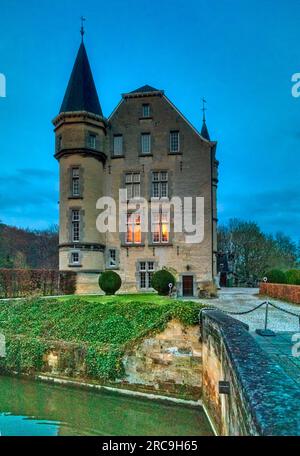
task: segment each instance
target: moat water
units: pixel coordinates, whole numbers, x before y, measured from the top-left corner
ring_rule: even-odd
[[[189,436],[206,435],[212,435],[208,421],[202,409],[170,404],[100,392],[95,392],[9,377],[0,377],[0,431],[2,436],[24,436],[93,435],[122,436],[129,435],[166,435],[170,436],[183,435]]]

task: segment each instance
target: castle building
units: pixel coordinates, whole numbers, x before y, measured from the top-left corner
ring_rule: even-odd
[[[204,117],[200,134],[167,97],[164,92],[147,85],[122,95],[121,101],[108,118],[103,115],[85,47],[82,40],[59,113],[53,121],[56,141],[55,156],[59,163],[60,173],[60,203],[59,264],[60,270],[72,270],[77,272],[77,293],[99,293],[98,276],[102,271],[112,269],[122,277],[122,292],[151,291],[151,278],[154,271],[163,268],[169,268],[177,278],[177,293],[181,296],[197,296],[201,284],[213,281],[216,274],[216,227],[217,221],[216,206],[217,178],[216,141],[211,141]],[[101,211],[97,207],[97,201],[104,196],[112,197],[118,208],[119,200],[119,189],[127,189],[127,199],[166,200],[176,197],[204,197],[203,239],[196,243],[186,242],[186,231],[178,232],[174,230],[174,217],[168,220],[162,208],[149,215],[149,232],[142,232],[140,215],[128,212],[125,231],[99,232],[95,223]]]

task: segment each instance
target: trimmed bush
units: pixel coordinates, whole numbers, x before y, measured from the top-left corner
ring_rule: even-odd
[[[174,286],[176,282],[174,276],[168,271],[163,269],[158,271],[154,273],[152,278],[151,285],[160,295],[168,295],[168,294],[170,290],[169,286],[170,282]]]
[[[100,288],[104,291],[106,295],[114,295],[119,289],[121,287],[122,281],[120,277],[116,272],[112,271],[104,271],[99,277],[99,284]]]
[[[296,285],[300,285],[300,270],[298,269],[293,269],[289,270],[285,273],[286,277],[286,282],[287,284]]]
[[[268,280],[268,283],[272,283],[283,284],[287,282],[287,280],[286,276],[284,272],[278,269],[272,269],[266,273],[266,276]]]

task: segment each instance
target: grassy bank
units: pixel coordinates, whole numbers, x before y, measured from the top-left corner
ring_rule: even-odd
[[[43,355],[51,345],[51,341],[73,342],[82,345],[82,349],[86,351],[85,359],[89,376],[110,379],[122,376],[123,370],[121,360],[125,352],[140,339],[148,335],[162,331],[170,319],[175,318],[188,325],[197,324],[200,304],[189,301],[178,301],[154,295],[134,295],[76,297],[68,297],[53,299],[38,299],[0,302],[0,331],[5,334],[7,341],[7,356],[0,361],[2,367],[22,372],[41,369],[43,362]]]

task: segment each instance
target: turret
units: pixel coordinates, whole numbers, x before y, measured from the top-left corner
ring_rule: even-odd
[[[83,40],[82,40],[58,116],[53,120],[56,144],[55,149],[55,158],[59,161],[60,171],[60,224],[59,247],[59,264],[60,270],[67,270],[72,269],[82,272],[97,273],[104,269],[104,250],[105,242],[104,235],[99,233],[96,228],[96,219],[98,214],[96,210],[96,202],[103,194],[103,170],[106,159],[105,150],[106,123],[103,116],[98,96]]]

